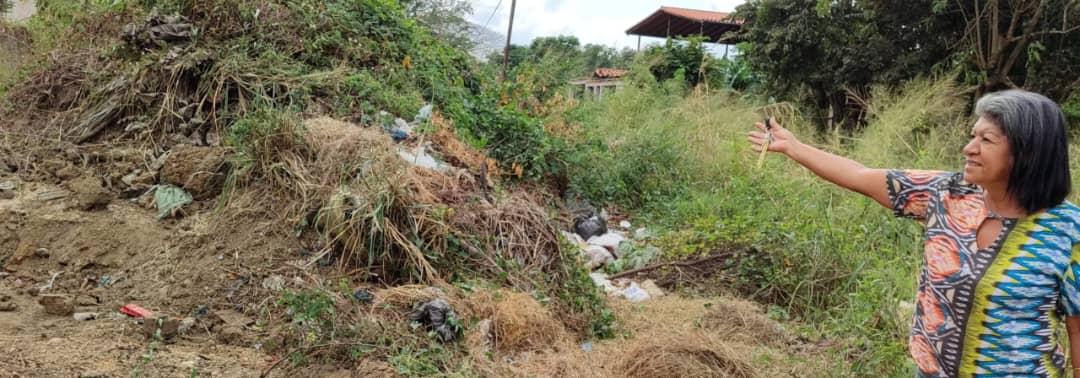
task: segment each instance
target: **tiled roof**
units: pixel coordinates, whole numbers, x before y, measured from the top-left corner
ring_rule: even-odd
[[[730,14],[721,12],[698,10],[674,7],[662,6],[659,11],[668,13],[672,15],[689,19],[696,21],[701,21],[723,23],[732,23],[741,24],[741,22],[736,22],[730,19]]]
[[[598,68],[594,71],[593,76],[597,78],[618,78],[624,76],[627,72],[627,70],[620,69],[606,68]]]

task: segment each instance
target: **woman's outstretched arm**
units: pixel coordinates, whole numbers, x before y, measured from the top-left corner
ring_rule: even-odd
[[[842,187],[868,196],[887,208],[892,208],[886,184],[886,169],[880,169],[868,168],[862,164],[853,160],[826,152],[800,142],[791,132],[775,122],[772,122],[772,133],[773,139],[769,146],[770,151],[782,153],[826,180]],[[748,139],[753,145],[754,150],[760,152],[765,140],[765,125],[760,122],[755,124],[758,130],[749,133]]]

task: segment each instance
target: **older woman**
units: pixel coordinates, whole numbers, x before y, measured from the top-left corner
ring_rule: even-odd
[[[1066,122],[1060,107],[1046,97],[1026,91],[1012,90],[988,94],[977,102],[970,142],[962,149],[967,161],[962,172],[875,169],[799,142],[790,131],[773,124],[768,150],[782,153],[828,181],[871,198],[894,211],[895,215],[924,221],[926,235],[915,310],[908,347],[922,377],[1001,376],[1062,377],[1066,360],[1054,328],[1065,319],[1073,364],[1080,365],[1080,257],[1073,250],[1080,242],[1080,208],[1064,200],[1071,190]],[[748,139],[759,152],[766,141],[765,125],[758,123]]]

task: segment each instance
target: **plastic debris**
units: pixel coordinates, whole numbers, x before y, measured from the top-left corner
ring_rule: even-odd
[[[186,17],[174,15],[166,16],[161,16],[153,13],[142,25],[132,24],[127,25],[123,28],[122,39],[131,44],[139,47],[148,48],[157,46],[162,43],[167,42],[177,42],[190,40],[194,34],[194,26]]]
[[[120,312],[128,315],[134,317],[138,317],[149,318],[154,316],[154,312],[146,309],[136,304],[128,304],[120,308]]]
[[[601,246],[590,246],[584,250],[584,252],[588,259],[586,266],[588,269],[593,270],[611,262],[615,259],[611,252]]]
[[[634,233],[634,238],[637,239],[644,239],[652,237],[651,233],[644,227],[640,228],[638,228]]]
[[[456,326],[458,323],[456,316],[450,306],[445,300],[440,299],[436,299],[425,303],[421,306],[408,314],[408,319],[416,324],[423,326],[427,329],[436,333],[442,342],[449,342],[454,341],[457,336],[458,330]]]
[[[631,282],[630,286],[620,291],[619,294],[632,302],[639,302],[644,301],[650,299],[649,294],[635,282]]]
[[[607,277],[607,275],[598,272],[590,273],[590,277],[593,281],[596,286],[603,289],[607,294],[611,294],[619,291],[619,288],[614,285]]]
[[[414,123],[419,123],[424,122],[430,119],[432,112],[433,108],[432,104],[428,103],[420,109],[414,118]]]
[[[581,345],[582,349],[587,352],[591,352],[593,350],[593,346],[591,342],[587,341],[585,341],[581,343]]]
[[[649,279],[644,281],[639,286],[648,293],[650,297],[656,298],[657,297],[661,297],[665,295],[664,291],[659,287],[656,284],[653,280]]]
[[[586,244],[584,239],[581,238],[578,234],[570,232],[565,231],[561,231],[564,237],[571,242],[576,244],[580,246]]]
[[[369,304],[373,303],[375,298],[373,294],[366,289],[358,289],[352,295],[354,299],[364,304]]]
[[[209,308],[205,305],[200,305],[194,310],[194,314],[197,316],[204,316],[208,314],[209,312]]]
[[[619,223],[619,224],[621,228],[625,229],[629,229],[632,227],[631,223],[625,220],[624,220]]]
[[[439,162],[432,156],[425,151],[425,147],[422,145],[417,147],[411,152],[400,149],[397,151],[399,156],[411,164],[421,167],[431,169],[442,172],[448,170],[449,166],[443,163]]]
[[[183,189],[173,185],[159,185],[154,188],[155,191],[154,198],[158,211],[157,220],[161,220],[173,215],[181,208],[185,205],[191,203],[193,199],[192,195]]]
[[[625,239],[622,235],[615,233],[607,233],[600,236],[596,236],[588,239],[588,244],[595,246],[600,246],[606,248],[610,251],[615,252],[618,247]]]
[[[589,213],[574,220],[574,232],[580,236],[583,239],[587,240],[595,236],[606,234],[608,230],[606,222],[603,218],[590,211]]]

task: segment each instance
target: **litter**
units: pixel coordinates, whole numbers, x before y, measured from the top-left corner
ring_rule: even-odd
[[[600,236],[595,236],[588,239],[588,244],[594,246],[600,246],[606,248],[610,251],[615,252],[618,247],[626,238],[616,233],[607,233]]]
[[[650,299],[650,295],[642,288],[635,282],[631,282],[630,286],[620,291],[619,294],[632,302],[639,302],[644,301]]]
[[[173,185],[159,185],[152,188],[155,192],[154,199],[158,211],[157,220],[161,220],[173,215],[181,208],[185,205],[191,203],[193,199],[192,195],[183,189]]]
[[[433,106],[429,103],[422,107],[418,112],[414,118],[414,123],[419,123],[424,122],[430,119],[432,114]]]
[[[425,303],[421,306],[408,314],[408,319],[413,322],[416,326],[425,326],[429,331],[434,331],[442,342],[449,342],[454,341],[458,333],[457,320],[456,316],[450,306],[445,300],[440,299],[436,299]]]
[[[607,233],[607,227],[606,222],[602,217],[598,216],[591,210],[589,213],[574,220],[574,232],[580,236],[583,239],[587,240],[592,237],[602,235]]]
[[[450,167],[443,163],[438,162],[435,158],[427,153],[423,144],[415,148],[412,153],[398,148],[398,155],[405,160],[413,165],[442,172],[447,171]]]
[[[96,319],[98,317],[98,313],[88,312],[79,312],[73,314],[73,318],[76,320],[83,321],[87,321]]]
[[[585,341],[581,343],[581,345],[582,349],[587,352],[591,352],[593,350],[593,346],[591,342],[587,341]]]
[[[633,225],[629,222],[624,220],[619,223],[620,227],[624,229],[630,229],[632,226]]]
[[[128,315],[134,317],[138,317],[149,318],[154,316],[154,312],[146,309],[136,304],[128,304],[120,308],[120,312]]]
[[[601,246],[590,246],[583,251],[588,258],[588,262],[586,263],[586,267],[591,270],[596,269],[615,260],[615,258],[610,251]]]
[[[366,289],[357,289],[353,294],[353,298],[358,301],[364,304],[370,304],[374,302],[375,297],[371,292]]]

